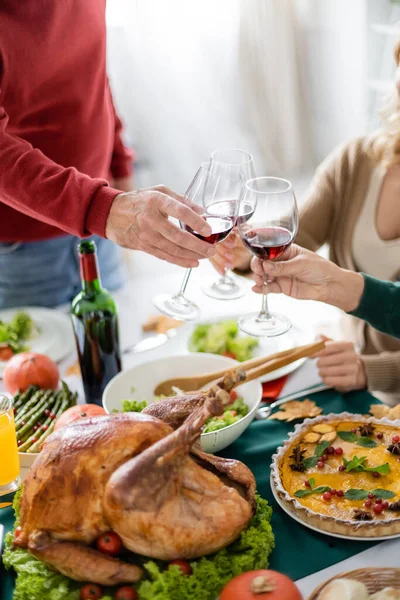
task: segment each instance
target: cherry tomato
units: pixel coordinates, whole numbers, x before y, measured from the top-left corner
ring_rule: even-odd
[[[0,360],[3,361],[7,361],[15,355],[9,346],[4,346],[6,347],[0,347]]]
[[[15,538],[19,538],[21,534],[22,530],[21,526],[19,526],[15,529],[14,536]]]
[[[99,585],[90,583],[91,584],[87,584],[81,588],[80,593],[80,600],[98,600],[102,598],[103,598],[103,591],[101,587]]]
[[[181,571],[184,575],[188,575],[192,574],[192,569],[189,563],[185,560],[178,559],[170,562],[169,561],[169,566],[173,566],[174,565],[179,567]]]
[[[226,352],[223,353],[223,356],[234,359],[235,360],[237,359],[236,355],[234,353],[226,351]]]
[[[108,531],[99,536],[96,543],[98,550],[103,553],[111,556],[115,556],[121,551],[122,547],[122,543],[121,539],[118,534],[112,531]]]
[[[130,586],[123,586],[117,590],[115,597],[116,600],[138,600],[139,596],[136,590]]]
[[[230,395],[230,402],[233,403],[238,397],[238,395],[236,391],[235,390],[231,390]]]

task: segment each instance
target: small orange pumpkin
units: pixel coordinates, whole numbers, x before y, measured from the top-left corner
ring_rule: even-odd
[[[278,572],[267,570],[259,570],[257,571],[251,571],[240,575],[231,580],[224,588],[220,596],[220,600],[303,600],[301,595],[296,585],[286,576]]]
[[[36,385],[44,389],[56,389],[59,381],[59,371],[56,363],[48,357],[44,355],[31,352],[24,352],[13,356],[8,362],[4,370],[3,377],[5,387],[10,394],[14,394],[18,391],[23,392],[31,385]]]
[[[106,411],[102,407],[95,404],[84,404],[82,405],[78,405],[71,407],[64,412],[57,420],[54,429],[56,430],[75,422],[80,420],[101,415],[107,415]]]

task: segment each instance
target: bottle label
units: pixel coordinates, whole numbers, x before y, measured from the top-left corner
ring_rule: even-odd
[[[98,269],[97,258],[96,254],[87,254],[83,255],[80,255],[80,265],[81,277],[84,281],[91,282],[99,278]]]

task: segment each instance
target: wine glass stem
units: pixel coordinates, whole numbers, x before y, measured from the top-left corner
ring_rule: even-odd
[[[177,295],[179,297],[184,297],[184,296],[189,279],[189,278],[191,274],[192,268],[188,268],[185,273],[180,289]]]
[[[268,283],[264,281],[264,288],[262,296],[262,305],[261,310],[257,318],[258,321],[263,321],[263,322],[271,320],[271,314],[269,310],[268,301],[267,287]]]
[[[230,280],[230,271],[226,269],[224,269],[224,273],[221,277],[220,279],[220,283],[225,284],[229,284]]]

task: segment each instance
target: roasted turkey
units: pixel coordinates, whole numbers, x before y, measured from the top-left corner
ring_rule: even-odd
[[[49,438],[26,478],[21,499],[20,532],[13,542],[17,546],[27,548],[37,558],[72,579],[109,585],[137,581],[143,574],[139,567],[102,554],[93,548],[96,537],[111,529],[119,534],[125,547],[135,553],[155,559],[170,560],[181,558],[189,559],[213,553],[232,542],[248,524],[254,512],[255,480],[249,469],[238,461],[219,458],[205,453],[201,449],[199,439],[202,427],[210,415],[220,415],[229,397],[229,391],[245,374],[233,371],[206,394],[189,397],[169,398],[148,407],[144,413],[123,413],[86,419],[56,431]]]

